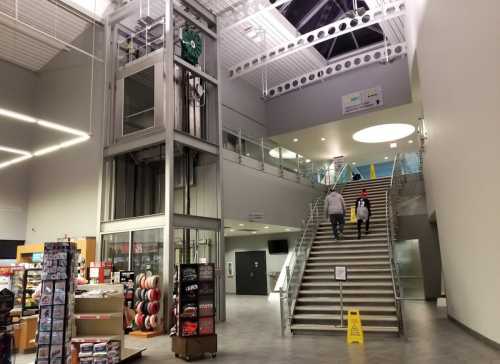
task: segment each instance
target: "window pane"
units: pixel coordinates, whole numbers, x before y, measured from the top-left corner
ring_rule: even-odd
[[[154,126],[154,67],[151,67],[126,78],[124,82],[124,104],[123,127],[123,135],[125,135],[152,127]]]
[[[163,245],[163,229],[152,229],[150,230],[137,231],[132,233],[132,270],[135,272],[136,276],[140,273],[150,272],[155,275],[161,275],[162,271]]]
[[[103,242],[104,260],[113,262],[113,271],[129,270],[129,234],[125,232],[126,233],[119,233],[109,234],[103,235]]]

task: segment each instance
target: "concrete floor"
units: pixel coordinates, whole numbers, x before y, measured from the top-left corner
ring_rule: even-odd
[[[219,337],[219,352],[215,359],[206,361],[217,363],[262,364],[329,363],[378,364],[406,363],[445,364],[500,364],[500,353],[464,331],[455,324],[447,319],[445,310],[436,310],[435,305],[424,302],[406,302],[405,307],[408,338],[371,336],[365,337],[365,345],[347,345],[344,336],[294,336],[280,337],[278,302],[269,302],[267,297],[259,296],[231,296],[227,299],[228,315],[228,322],[216,326]],[[126,338],[126,347],[148,348],[137,364],[182,363],[183,361],[174,357],[170,350],[171,342],[169,337],[163,336],[149,339]],[[15,364],[27,364],[34,361],[33,355],[17,355]]]

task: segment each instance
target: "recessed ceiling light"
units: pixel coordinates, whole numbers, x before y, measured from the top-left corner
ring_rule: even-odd
[[[297,142],[300,140],[297,138],[293,138],[293,142]]]
[[[305,162],[305,163],[309,163],[312,161],[310,159],[306,159]]]
[[[409,140],[408,142],[409,144],[413,144],[415,142],[413,140]]]
[[[235,231],[234,229],[232,229],[228,231],[232,232],[236,232]]]
[[[390,148],[393,149],[397,148],[398,144],[394,142],[392,143],[390,143]]]
[[[251,154],[250,153],[246,153],[246,156],[249,157],[250,157]]]
[[[352,162],[352,165],[356,165],[357,163],[356,162]]]
[[[269,226],[264,226],[264,229],[269,229]]]
[[[322,137],[321,140],[322,142],[326,141],[326,138]]]
[[[390,158],[387,156],[385,156],[384,159],[387,160]]]
[[[287,228],[287,229],[284,230],[288,232],[291,231],[291,230]]]
[[[253,230],[252,234],[256,234],[258,232],[254,231]]]
[[[356,141],[364,143],[377,143],[388,142],[398,140],[406,137],[414,133],[415,129],[414,125],[406,124],[401,124],[396,123],[392,124],[383,124],[363,129],[353,134],[352,138]]]
[[[239,226],[242,227],[245,225],[242,223],[240,223]]]

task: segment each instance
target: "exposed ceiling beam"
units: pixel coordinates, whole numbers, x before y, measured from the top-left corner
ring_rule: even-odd
[[[379,48],[355,55],[332,63],[326,66],[304,74],[275,86],[269,88],[267,98],[271,99],[312,84],[340,74],[372,64],[386,61],[386,47],[379,47]],[[407,46],[405,42],[398,44],[387,46],[387,56],[391,59],[405,55],[407,52]]]
[[[219,14],[221,21],[223,25],[222,32],[226,32],[246,22],[250,21],[259,15],[265,12],[278,7],[282,5],[290,2],[292,0],[278,0],[273,3],[266,6],[262,5],[262,3],[257,0],[250,0],[223,13]]]
[[[312,19],[330,0],[319,0],[313,7],[301,20],[297,26],[296,28],[300,31],[308,22],[312,20]]]
[[[398,17],[404,14],[406,9],[404,0],[400,0],[393,2],[384,8],[375,8],[368,10],[364,15],[351,18],[338,20],[288,41],[259,54],[249,59],[243,61],[229,68],[229,78],[234,79],[296,52],[337,37],[361,29],[377,24],[386,20]]]

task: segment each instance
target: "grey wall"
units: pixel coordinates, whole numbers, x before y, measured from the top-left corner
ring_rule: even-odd
[[[267,136],[267,124],[266,105],[260,97],[259,91],[242,79],[230,80],[227,77],[228,72],[222,72],[222,119],[224,127],[237,131],[242,128],[243,133],[249,136],[256,137],[263,137]]]
[[[268,254],[268,240],[283,239],[288,239],[289,245],[289,251],[291,251],[295,245],[299,233],[290,233],[286,234],[277,234],[259,235],[240,237],[225,238],[226,248],[226,252],[225,259],[227,268],[227,262],[232,262],[234,275],[233,277],[228,277],[226,272],[226,293],[236,293],[236,267],[235,252],[250,251],[266,251],[266,264],[267,274],[268,292],[271,292],[275,288],[271,286],[271,281],[269,274],[273,272],[280,272],[287,256],[286,254],[272,255]]]
[[[224,189],[223,193],[224,217],[241,220],[248,220],[250,213],[263,213],[263,221],[269,224],[285,226],[299,227],[307,212],[308,204],[314,200],[321,193],[311,187],[275,176],[225,160],[223,167],[223,173]]]
[[[83,236],[97,236],[97,205],[99,177],[99,171],[101,160],[101,140],[103,85],[103,69],[101,64],[95,63],[92,127],[90,121],[90,94],[91,64],[89,58],[74,52],[63,52],[54,58],[39,74],[39,80],[36,90],[36,113],[41,117],[83,130],[91,130],[92,137],[89,141],[61,151],[38,158],[32,166],[30,177],[30,194],[28,211],[26,236],[28,244],[52,240],[65,235],[76,237]],[[77,44],[88,44],[89,32],[78,39]]]
[[[342,115],[342,96],[357,91],[377,86],[382,86],[384,102],[384,108],[394,107],[411,102],[411,92],[407,59],[403,57],[387,65],[377,64],[371,65],[352,72],[348,72],[321,83],[317,83],[310,87],[278,97],[267,102],[268,131],[270,136],[280,134],[342,119],[359,114],[351,114],[346,116]]]
[[[427,200],[430,212],[436,212],[445,281],[449,315],[464,325],[496,343],[500,343],[500,312],[498,308],[500,297],[498,278],[500,274],[500,248],[498,234],[500,195],[497,190],[500,173],[498,166],[500,125],[500,86],[500,48],[497,41],[494,46],[487,47],[484,36],[498,40],[500,36],[500,1],[479,2],[487,6],[487,10],[476,16],[478,2],[459,0],[453,2],[452,16],[442,16],[450,13],[450,2],[419,0],[421,8],[410,8],[409,29],[416,31],[416,56],[420,73],[421,92],[428,135],[424,164]],[[459,31],[466,24],[469,31]]]
[[[0,239],[11,240],[25,240],[25,235],[28,198],[29,163],[22,163],[0,170]],[[32,115],[34,106],[34,91],[37,79],[34,73],[0,60],[0,107]],[[24,134],[25,130],[22,126],[17,127],[16,122],[6,120],[5,127],[0,130],[0,144],[14,148],[20,148],[29,147],[30,141],[30,135]],[[7,159],[16,156],[5,154]]]

